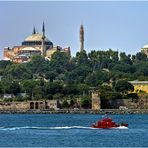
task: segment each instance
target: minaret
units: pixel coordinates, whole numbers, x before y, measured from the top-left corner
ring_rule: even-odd
[[[35,26],[34,25],[33,32],[32,34],[36,34]]]
[[[45,57],[46,56],[45,45],[44,46],[45,40],[45,30],[44,23],[43,21],[42,34],[42,56]]]
[[[84,32],[83,25],[81,25],[80,28],[80,52],[84,50]]]

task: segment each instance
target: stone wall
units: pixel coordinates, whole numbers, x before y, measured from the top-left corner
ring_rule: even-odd
[[[1,102],[0,105],[0,110],[28,110],[30,108],[30,104],[27,102]]]
[[[25,111],[26,110],[37,110],[52,109],[57,109],[59,105],[57,100],[50,100],[48,101],[36,101],[20,102],[0,102],[0,110],[12,111],[15,110],[13,111],[17,110],[21,110],[19,111],[23,110]]]
[[[138,97],[139,95],[139,99],[133,100],[135,99],[123,99],[109,100],[105,100],[107,105],[111,107],[109,108],[115,109],[119,109],[120,106],[124,106],[128,108],[129,109],[148,109],[148,95],[144,94],[139,94]]]

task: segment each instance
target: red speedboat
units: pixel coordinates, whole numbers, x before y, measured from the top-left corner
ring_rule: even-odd
[[[92,128],[98,128],[107,129],[121,127],[128,127],[128,124],[127,123],[123,123],[117,124],[117,123],[112,121],[112,118],[108,118],[108,116],[105,117],[101,119],[103,120],[98,120],[97,123],[93,123],[92,126]]]

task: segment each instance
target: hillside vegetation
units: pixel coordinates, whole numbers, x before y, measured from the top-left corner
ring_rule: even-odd
[[[94,50],[87,54],[85,51],[77,53],[75,57],[70,58],[69,56],[64,53],[58,51],[53,54],[51,60],[45,60],[42,56],[37,56],[33,57],[31,61],[27,63],[19,64],[8,61],[0,61],[0,74],[2,77],[0,84],[0,92],[1,96],[4,94],[12,94],[15,96],[13,100],[14,101],[46,99],[70,99],[74,101],[77,98],[81,98],[81,103],[86,107],[89,100],[89,96],[90,94],[89,90],[95,88],[100,90],[101,94],[101,99],[105,98],[106,99],[128,98],[129,94],[127,93],[134,90],[133,86],[127,81],[138,80],[148,80],[148,59],[145,54],[140,52],[135,55],[127,55],[123,52],[119,53],[110,49],[107,51],[96,51]],[[26,97],[17,96],[20,93],[27,93]]]

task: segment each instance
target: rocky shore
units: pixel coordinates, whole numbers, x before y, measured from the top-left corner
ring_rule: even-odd
[[[128,109],[124,110],[114,109],[102,109],[98,110],[84,109],[79,110],[69,109],[62,109],[58,110],[0,110],[0,114],[106,114],[104,113],[113,114],[148,114],[148,109]]]

